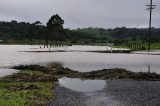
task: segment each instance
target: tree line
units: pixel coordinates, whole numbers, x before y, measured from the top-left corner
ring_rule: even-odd
[[[0,21],[0,40],[6,41],[11,39],[16,40],[27,40],[31,42],[31,44],[33,40],[44,40],[46,45],[47,44],[50,42],[48,41],[69,41],[73,43],[81,43],[79,42],[88,43],[106,43],[110,42],[117,43],[138,41],[139,42],[145,42],[147,41],[148,29],[146,28],[133,28],[119,27],[110,29],[98,28],[91,28],[93,27],[87,28],[80,28],[72,30],[63,28],[64,20],[57,14],[51,17],[46,24],[47,25],[41,25],[43,24],[39,21],[33,22],[35,23],[23,22],[18,22],[14,20],[10,21],[11,22]],[[152,42],[160,42],[160,28],[152,28]]]

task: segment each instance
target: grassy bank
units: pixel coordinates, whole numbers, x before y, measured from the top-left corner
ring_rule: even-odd
[[[68,68],[65,68],[58,64],[50,64],[50,65],[46,67],[35,65],[26,66],[22,66],[14,67],[16,69],[23,70],[25,69],[34,70],[35,72],[39,70],[40,71],[49,74],[44,79],[48,81],[51,78],[55,78],[52,80],[55,80],[64,77],[74,78],[89,79],[100,79],[104,80],[113,79],[125,79],[142,80],[153,80],[151,81],[157,80],[155,81],[159,80],[160,82],[160,74],[158,74],[150,72],[135,72],[129,71],[125,69],[116,68],[110,69],[106,69],[100,70],[89,72],[82,72],[74,71]],[[30,80],[32,81],[35,79]]]
[[[57,78],[51,76],[41,71],[30,70],[26,69],[27,70],[22,70],[22,71],[13,75],[2,78],[0,78],[0,105],[3,106],[35,106],[40,105],[40,106],[44,105],[49,102],[50,99],[54,96],[53,91],[54,88],[56,84]]]
[[[3,106],[37,106],[37,105],[41,106],[45,105],[51,101],[54,97],[54,89],[58,81],[58,78],[67,77],[71,78],[90,79],[99,79],[103,80],[114,79],[123,79],[144,80],[150,80],[155,81],[159,80],[160,82],[160,75],[155,73],[145,72],[139,72],[137,73],[129,71],[128,70],[115,68],[116,69],[107,69],[90,72],[80,72],[71,70],[67,68],[63,68],[60,64],[51,64],[46,67],[37,65],[22,66],[14,67],[14,69],[17,69],[22,70],[18,73],[12,75],[1,78],[0,79],[0,105]]]
[[[160,43],[152,43],[151,46],[152,49],[160,49]]]

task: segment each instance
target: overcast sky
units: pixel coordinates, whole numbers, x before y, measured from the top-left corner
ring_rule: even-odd
[[[148,27],[149,12],[144,9],[146,9],[145,5],[149,4],[150,0],[0,0],[0,20],[3,21],[8,21],[13,20],[31,22],[40,21],[44,24],[47,24],[46,23],[50,17],[54,14],[59,14],[65,22],[64,27],[67,28],[74,28],[95,27],[99,27],[110,28],[126,26],[127,27]],[[160,0],[153,0],[154,4],[158,5],[157,6],[153,13],[153,26],[156,27],[160,27]]]

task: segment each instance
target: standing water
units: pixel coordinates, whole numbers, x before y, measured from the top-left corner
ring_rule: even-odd
[[[2,68],[11,67],[16,65],[37,64],[46,64],[56,62],[60,63],[65,67],[71,68],[71,69],[83,72],[103,69],[116,68],[122,68],[137,72],[140,71],[148,71],[160,73],[160,55],[156,55],[140,54],[122,54],[118,53],[114,54],[110,53],[105,53],[85,52],[81,52],[83,51],[92,50],[90,51],[102,50],[106,50],[106,46],[74,46],[68,47],[68,51],[70,50],[74,52],[21,52],[22,51],[30,51],[49,50],[47,49],[42,49],[41,50],[39,46],[21,45],[0,45],[0,67]],[[50,50],[64,50],[65,48],[61,47],[63,48],[53,48]],[[78,51],[80,52],[76,52],[74,51]]]
[[[149,54],[149,55],[144,52],[138,52],[131,54],[119,54],[105,53],[85,52],[82,51],[86,51],[106,50],[106,46],[76,46],[68,47],[67,50],[73,52],[20,52],[23,51],[48,51],[48,49],[40,49],[39,46],[19,45],[0,45],[0,75],[2,76],[9,75],[13,73],[17,72],[17,70],[7,69],[16,65],[37,64],[43,65],[50,63],[56,62],[60,63],[65,67],[71,68],[71,69],[83,72],[88,71],[103,69],[113,68],[117,67],[118,68],[122,68],[137,72],[140,71],[148,71],[160,73],[160,56],[155,54],[160,53],[158,50],[154,55]],[[160,88],[160,81],[144,81],[122,80],[83,80],[77,79],[63,78],[59,80],[59,86],[56,87],[54,100],[50,102],[49,106],[51,105],[54,106],[66,106],[64,105],[73,106],[130,106],[160,106],[159,100],[160,94],[159,90]],[[67,48],[53,48],[50,50],[63,50]]]
[[[63,78],[59,79],[59,81],[60,85],[56,88],[55,92],[56,92],[55,98],[49,103],[49,106],[159,106],[160,104],[160,90],[159,92],[160,86],[160,82],[158,81],[144,81],[124,80],[86,80],[74,79],[66,78]]]

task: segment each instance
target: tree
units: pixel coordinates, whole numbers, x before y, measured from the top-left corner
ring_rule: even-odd
[[[40,21],[37,21],[33,23],[34,26],[38,26],[42,24]]]
[[[64,20],[57,14],[55,15],[53,15],[49,20],[47,23],[47,27],[46,28],[48,31],[46,39],[46,43],[48,46],[48,42],[50,36],[51,37],[51,39],[60,40],[58,39],[62,37],[58,36],[60,34],[63,32],[63,28]],[[53,36],[50,35],[55,35]]]
[[[63,29],[64,20],[57,14],[55,15],[54,15],[51,17],[47,23],[47,28],[51,31],[53,31],[57,29]]]
[[[31,34],[29,38],[31,45],[32,45],[34,37],[35,39],[37,34],[38,36],[38,28],[42,23],[39,21],[37,21],[31,24],[30,25],[30,29],[29,30],[30,34]]]

